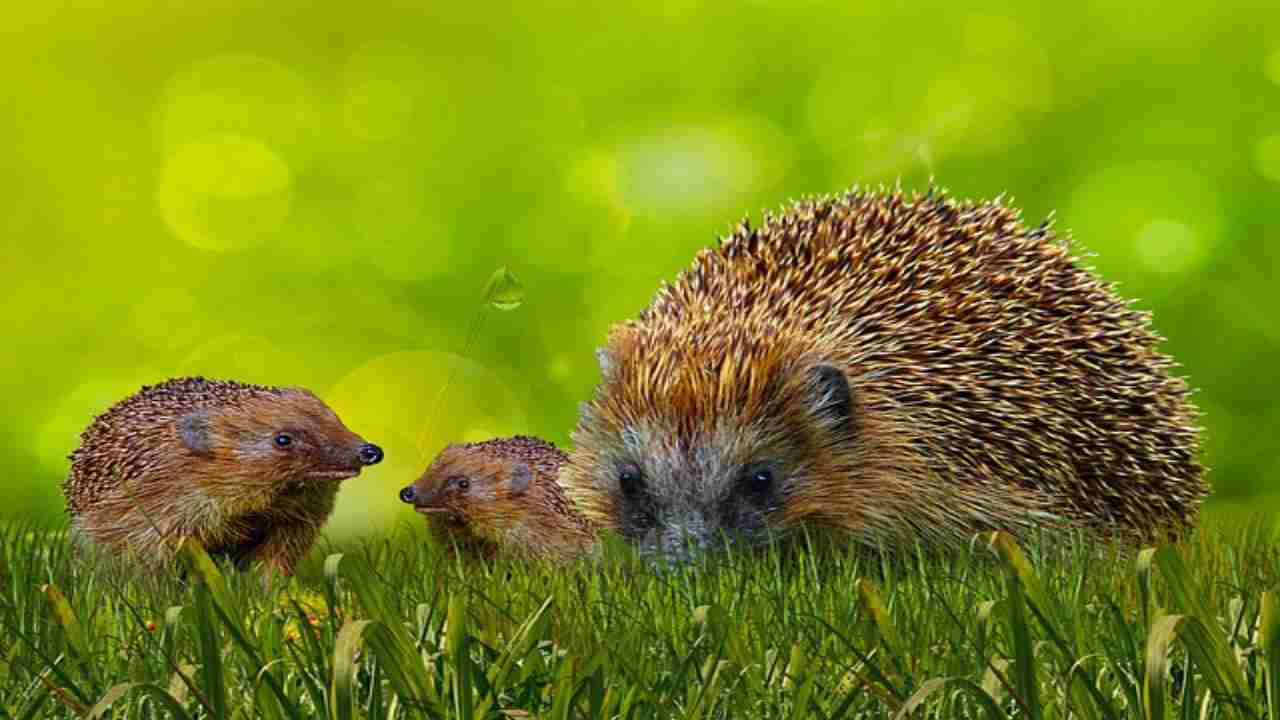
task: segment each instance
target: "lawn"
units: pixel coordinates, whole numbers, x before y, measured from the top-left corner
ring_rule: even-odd
[[[75,560],[61,531],[16,525],[0,528],[0,717],[227,718],[436,718],[775,718],[1227,718],[1280,717],[1280,617],[1276,610],[1280,555],[1262,522],[1214,522],[1180,545],[1123,552],[1082,536],[1025,538],[984,535],[960,552],[847,552],[822,539],[800,538],[750,554],[727,555],[676,569],[656,567],[611,543],[602,558],[569,567],[461,561],[411,527],[357,546],[318,549],[298,578],[267,584],[259,572],[238,573],[212,563],[198,547],[184,546],[185,581],[146,578],[128,581]]]

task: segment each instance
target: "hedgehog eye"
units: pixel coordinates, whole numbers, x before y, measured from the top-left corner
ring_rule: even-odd
[[[464,491],[468,490],[470,486],[470,482],[468,478],[461,476],[457,476],[451,479],[452,484],[456,486],[460,490]]]
[[[288,433],[278,433],[274,439],[274,444],[280,448],[287,448],[293,443],[293,439]]]
[[[774,473],[768,466],[756,465],[748,467],[743,478],[743,486],[747,493],[754,495],[765,495],[772,489],[774,481]]]
[[[633,495],[639,492],[642,486],[643,478],[641,470],[635,463],[627,463],[620,467],[618,473],[618,479],[620,487],[624,494]]]

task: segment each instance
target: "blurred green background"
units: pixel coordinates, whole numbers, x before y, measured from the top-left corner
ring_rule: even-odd
[[[1199,394],[1212,481],[1222,501],[1259,503],[1279,478],[1280,331],[1275,226],[1280,219],[1280,5],[1180,3],[987,4],[911,3],[909,10],[846,2],[469,3],[180,3],[120,0],[101,4],[15,4],[0,30],[0,223],[4,227],[0,432],[7,493],[0,514],[55,518],[68,454],[92,416],[145,383],[185,373],[312,387],[358,432],[386,447],[389,460],[346,485],[331,530],[338,537],[406,517],[394,495],[445,441],[528,431],[564,443],[597,378],[593,354],[611,323],[629,316],[733,222],[801,195],[882,182],[923,189],[931,175],[961,198],[1009,193],[1033,223],[1052,213],[1095,258],[1090,262],[1149,310]],[[486,278],[505,264],[528,288],[523,307],[489,312],[467,347]],[[449,375],[455,378],[439,411],[434,400]]]

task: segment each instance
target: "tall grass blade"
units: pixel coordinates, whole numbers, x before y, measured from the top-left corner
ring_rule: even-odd
[[[1199,670],[1211,693],[1230,707],[1248,706],[1244,688],[1234,685],[1235,677],[1241,672],[1233,656],[1223,653],[1214,631],[1198,619],[1188,615],[1166,615],[1156,619],[1148,636],[1144,676],[1144,703],[1146,710],[1145,720],[1161,720],[1165,719],[1166,679],[1169,669],[1169,649],[1175,640],[1180,640],[1187,653],[1188,665],[1184,674],[1188,676],[1195,670]]]
[[[894,720],[905,720],[931,696],[938,691],[953,690],[968,694],[984,710],[986,717],[992,720],[1006,720],[1009,716],[1002,710],[997,701],[980,685],[966,678],[958,677],[936,678],[924,682],[917,691],[913,693],[894,716]]]
[[[225,579],[198,540],[189,537],[181,539],[178,553],[194,579],[195,617],[194,630],[196,635],[201,683],[200,699],[213,720],[224,720],[227,716],[227,699],[228,691],[223,665],[221,637],[218,632],[218,612],[214,606],[222,607],[227,616],[236,616],[236,606],[231,597]]]
[[[445,654],[452,662],[452,684],[454,716],[462,720],[472,720],[474,716],[474,699],[473,692],[474,682],[470,652],[470,639],[466,632],[467,618],[465,594],[455,593],[450,599],[446,619],[447,620]]]
[[[1191,573],[1174,546],[1164,546],[1157,549],[1153,557],[1153,563],[1159,570],[1174,600],[1173,607],[1203,622],[1208,622],[1213,616],[1205,603],[1205,595],[1194,588],[1191,581]]]
[[[406,647],[393,629],[380,621],[370,620],[351,620],[339,632],[335,647],[329,697],[332,708],[332,716],[336,718],[350,718],[356,693],[355,680],[360,652],[363,646],[374,656],[402,704],[423,711],[429,710],[438,715],[444,715],[431,695],[421,660],[411,646]]]
[[[350,720],[353,716],[353,707],[355,699],[355,681],[358,664],[357,659],[364,630],[377,621],[363,620],[349,622],[339,633],[336,641],[332,666],[333,670],[330,701],[331,717],[337,720]]]
[[[260,669],[255,677],[269,689],[278,705],[270,705],[264,702],[258,707],[260,712],[265,711],[273,716],[282,710],[295,720],[302,720],[298,710],[290,703],[279,680],[262,657],[258,650],[246,635],[239,622],[233,620],[231,614],[214,601],[215,611],[234,642],[247,655],[251,667]]]
[[[814,690],[817,674],[810,671],[811,660],[799,644],[794,644],[791,649],[790,659],[786,672],[786,679],[795,689],[792,704],[791,717],[796,719],[810,717],[809,704]]]
[[[1120,711],[1110,699],[1098,690],[1093,671],[1080,661],[1076,645],[1052,621],[1049,615],[1051,604],[1043,584],[1030,562],[1010,535],[999,532],[992,535],[991,546],[1001,559],[1008,577],[1015,577],[1021,589],[1020,596],[1059,653],[1059,666],[1066,670],[1067,684],[1066,688],[1072,702],[1072,707],[1087,720],[1091,720],[1100,713],[1109,720],[1118,720]],[[1021,615],[1020,609],[1007,607],[1007,615],[1012,618],[1015,612]],[[1085,703],[1085,693],[1091,699],[1092,703]],[[985,643],[985,635],[981,635],[980,640]],[[1017,674],[1025,671],[1015,668]],[[1015,641],[1019,637],[1015,628]],[[1034,714],[1038,710],[1028,710]]]
[[[1041,720],[1042,716],[1036,675],[1034,651],[1025,611],[1025,590],[1030,587],[1039,594],[1039,585],[1025,557],[1018,549],[1011,536],[1001,532],[995,532],[990,543],[997,551],[1004,563],[1007,606],[1007,620],[1010,632],[1014,666],[1013,670],[1013,685],[1019,702],[1032,720]]]
[[[41,585],[41,590],[47,600],[50,612],[57,624],[62,630],[68,644],[79,658],[89,658],[89,646],[84,630],[66,598],[58,588],[52,584]]]
[[[480,717],[488,717],[490,708],[497,702],[497,694],[506,686],[517,663],[524,660],[532,650],[539,637],[534,628],[540,626],[547,610],[551,607],[554,597],[549,595],[537,610],[523,622],[509,640],[494,664],[489,674],[488,685],[495,690],[476,707],[475,714]]]
[[[1174,606],[1184,611],[1191,622],[1185,621],[1173,623],[1192,656],[1200,667],[1211,690],[1222,698],[1235,702],[1247,697],[1247,683],[1223,632],[1217,624],[1217,616],[1207,608],[1203,593],[1198,593],[1192,586],[1190,573],[1182,559],[1172,546],[1165,546],[1156,551],[1155,563],[1175,600]]]
[[[202,583],[195,586],[195,598],[196,618],[195,629],[198,640],[198,652],[202,694],[210,716],[215,720],[224,720],[227,716],[227,688],[222,659],[222,649],[218,629],[219,624],[213,607],[214,599],[207,586]]]
[[[1135,571],[1138,584],[1139,596],[1139,608],[1141,620],[1141,627],[1150,628],[1154,610],[1152,606],[1153,602],[1153,596],[1151,586],[1151,581],[1157,548],[1145,548],[1139,552],[1135,564]]]
[[[897,634],[878,591],[873,583],[860,577],[855,583],[861,607],[866,614],[870,617],[882,643],[893,657],[898,657],[899,644]]]
[[[199,540],[191,537],[181,539],[179,553],[189,571],[193,574],[196,582],[207,588],[219,605],[231,613],[235,611],[236,606],[232,599],[225,579]]]
[[[1261,605],[1258,632],[1260,644],[1264,654],[1265,662],[1264,668],[1265,678],[1266,705],[1269,718],[1280,718],[1280,610],[1275,591],[1268,591],[1261,594]]]
[[[48,691],[41,691],[34,698],[30,699],[26,710],[20,714],[16,712],[11,713],[18,720],[33,720],[52,696]]]
[[[113,704],[129,693],[137,692],[147,696],[169,714],[169,716],[178,720],[191,720],[190,716],[182,705],[165,689],[151,683],[125,683],[114,686],[107,691],[99,702],[93,706],[85,716],[86,720],[98,720],[103,717],[109,712]]]

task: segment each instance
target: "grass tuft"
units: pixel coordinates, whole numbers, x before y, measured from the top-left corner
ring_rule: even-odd
[[[183,544],[183,579],[125,579],[76,560],[62,531],[13,525],[0,528],[0,718],[664,718],[1085,718],[1276,718],[1280,700],[1280,617],[1276,597],[1280,552],[1257,524],[1206,526],[1183,544],[1125,553],[1082,535],[1045,535],[1018,544],[1005,534],[984,534],[962,551],[851,552],[817,539],[657,569],[610,542],[601,561],[568,568],[501,561],[466,564],[430,544],[423,533],[405,530],[313,559],[296,578],[265,577],[217,565],[196,543]]]

